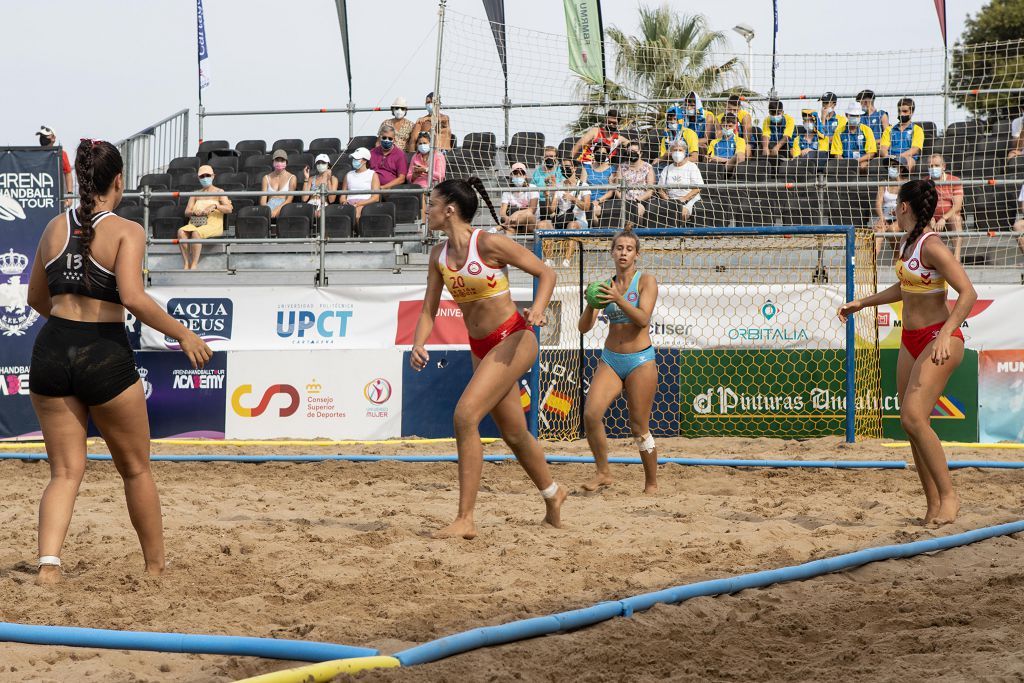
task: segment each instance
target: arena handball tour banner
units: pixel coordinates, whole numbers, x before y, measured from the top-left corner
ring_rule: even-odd
[[[59,211],[60,194],[59,175],[61,154],[59,148],[43,149],[37,148],[0,148],[0,438],[10,438],[36,433],[38,426],[29,398],[28,377],[32,346],[42,322],[38,314],[27,305],[28,282],[38,241],[47,224]]]

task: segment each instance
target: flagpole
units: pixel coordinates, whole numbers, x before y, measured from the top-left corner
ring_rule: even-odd
[[[949,123],[949,80],[950,76],[949,65],[949,54],[947,32],[947,20],[946,5],[943,1],[942,9],[943,13],[942,20],[942,29],[944,45],[944,75],[943,94],[944,104],[943,131],[947,130]]]
[[[202,70],[201,66],[202,54],[200,39],[201,23],[201,4],[202,0],[197,0],[196,11],[197,64],[198,115],[198,132],[199,144],[203,143],[203,134],[204,114],[202,92]]]

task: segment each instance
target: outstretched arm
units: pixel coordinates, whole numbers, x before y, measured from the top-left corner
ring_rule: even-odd
[[[553,269],[545,264],[530,251],[521,245],[505,236],[485,232],[478,239],[478,247],[484,260],[513,266],[539,279],[533,303],[527,311],[527,322],[532,326],[540,326],[544,324],[545,311],[552,295],[556,280],[556,275]]]
[[[426,365],[429,359],[429,354],[424,347],[431,334],[438,308],[442,290],[444,286],[440,272],[437,266],[437,259],[441,246],[435,246],[430,258],[428,268],[428,280],[421,313],[417,322],[410,359],[411,366],[417,370],[422,370]]]

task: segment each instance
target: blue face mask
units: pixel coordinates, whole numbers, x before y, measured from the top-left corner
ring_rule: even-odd
[[[354,170],[358,170],[362,167],[363,161],[360,159],[353,159],[352,162],[352,169]]]
[[[860,124],[862,119],[858,116],[849,116],[848,119],[849,124],[856,129]]]
[[[727,139],[732,137],[734,134],[734,130],[730,128],[723,128],[722,132],[723,136],[723,137]]]
[[[426,143],[422,143],[417,146],[418,153],[425,155],[429,153],[430,149],[430,145]]]
[[[770,118],[771,122],[775,123],[779,123],[783,120],[783,116],[780,114],[774,114],[776,115],[771,115]]]
[[[432,115],[433,111],[433,105],[429,103],[425,105],[426,113],[428,115]]]
[[[213,178],[210,178],[199,178],[199,182],[202,187],[208,187],[212,186],[213,182]]]
[[[525,183],[525,178],[521,176],[513,176],[512,179],[513,184],[517,186],[523,186]]]
[[[384,150],[390,150],[394,144],[394,140],[390,139],[381,139],[381,145]]]
[[[936,180],[941,179],[943,171],[941,167],[930,167],[929,170],[930,177]]]

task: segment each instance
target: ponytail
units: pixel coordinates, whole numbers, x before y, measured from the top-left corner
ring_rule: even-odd
[[[908,248],[919,238],[933,218],[938,202],[938,193],[934,181],[930,179],[908,181],[901,186],[897,198],[897,202],[908,202],[915,217],[915,225],[908,234],[901,251],[901,258],[906,258]]]
[[[501,222],[498,216],[491,199],[484,186],[480,178],[471,175],[466,181],[483,199],[488,208],[490,213],[496,224],[500,224]]]
[[[82,139],[76,151],[75,170],[79,188],[79,205],[75,212],[82,229],[79,236],[83,258],[84,281],[87,288],[91,286],[91,243],[95,235],[93,220],[96,210],[96,199],[109,191],[117,175],[123,172],[123,161],[119,152],[111,143],[99,140]]]

